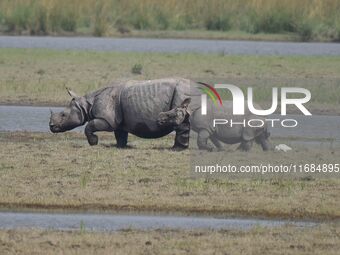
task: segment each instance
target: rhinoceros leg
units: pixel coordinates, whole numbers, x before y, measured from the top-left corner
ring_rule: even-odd
[[[207,130],[203,129],[198,132],[197,144],[199,149],[201,150],[205,150],[212,151],[214,148],[210,145],[208,143],[208,139],[210,138],[210,134]]]
[[[126,147],[128,139],[128,132],[121,130],[115,130],[114,132],[117,143],[117,148],[122,148]]]
[[[238,148],[240,150],[244,151],[248,151],[252,148],[253,142],[253,140],[247,141],[244,140],[244,142],[243,140]]]
[[[102,119],[95,119],[90,121],[89,121],[85,128],[85,134],[87,138],[88,142],[91,146],[99,144],[98,143],[98,136],[94,134],[95,132],[100,131],[113,131],[112,127],[104,120]]]
[[[175,130],[176,134],[174,146],[171,148],[174,150],[180,150],[187,149],[189,145],[190,126],[189,118],[186,118],[181,124],[175,127]]]
[[[262,133],[259,137],[257,137],[255,141],[259,144],[260,144],[263,150],[263,151],[267,151],[271,149],[271,146],[268,140],[269,134],[268,132],[264,132],[266,133]]]
[[[268,140],[269,139],[265,139],[261,140],[261,146],[263,150],[263,151],[267,151],[270,150],[271,146]]]
[[[218,150],[219,151],[223,151],[224,149],[222,144],[217,138],[212,135],[210,138],[211,140]]]

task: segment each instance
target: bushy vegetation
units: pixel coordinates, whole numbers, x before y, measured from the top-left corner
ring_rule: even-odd
[[[0,0],[0,27],[3,32],[19,34],[23,33],[30,34],[49,34],[65,32],[73,33],[83,31],[98,36],[110,35],[114,31],[127,32],[131,30],[207,30],[218,31],[239,30],[254,34],[259,33],[294,33],[300,35],[301,40],[317,40],[340,41],[340,0],[241,0],[237,1],[231,0],[187,0],[183,1],[175,0],[83,0]]]

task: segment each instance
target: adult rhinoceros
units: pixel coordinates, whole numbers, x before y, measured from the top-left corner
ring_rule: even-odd
[[[174,131],[176,132],[175,142],[173,148],[179,150],[188,148],[190,127],[189,119],[185,118],[179,125],[167,126],[162,127],[157,124],[157,119],[160,112],[164,112],[180,106],[185,107],[189,102],[186,100],[190,98],[190,80],[179,78],[169,78],[165,79],[142,81],[131,81],[113,84],[109,86],[81,97],[69,90],[68,91],[72,99],[68,107],[63,111],[59,113],[51,113],[49,125],[50,129],[53,133],[64,132],[86,124],[85,130],[85,134],[90,145],[94,145],[98,144],[98,138],[94,133],[98,131],[105,131],[114,132],[117,142],[117,147],[122,148],[127,145],[128,132],[143,138],[157,138],[162,137]]]

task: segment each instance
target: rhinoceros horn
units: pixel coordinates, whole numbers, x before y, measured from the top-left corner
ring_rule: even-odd
[[[77,98],[78,97],[77,94],[68,88],[66,88],[69,95],[73,98]]]

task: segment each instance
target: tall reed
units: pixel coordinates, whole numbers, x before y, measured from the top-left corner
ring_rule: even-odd
[[[340,0],[219,0],[105,0],[0,0],[0,29],[4,32],[13,33],[48,34],[62,32],[76,32],[80,30],[91,31],[94,36],[103,36],[114,30],[125,31],[122,27],[127,29],[146,30],[186,30],[190,29],[227,31],[228,30],[239,30],[251,33],[298,33],[303,40],[316,39],[340,40]]]

